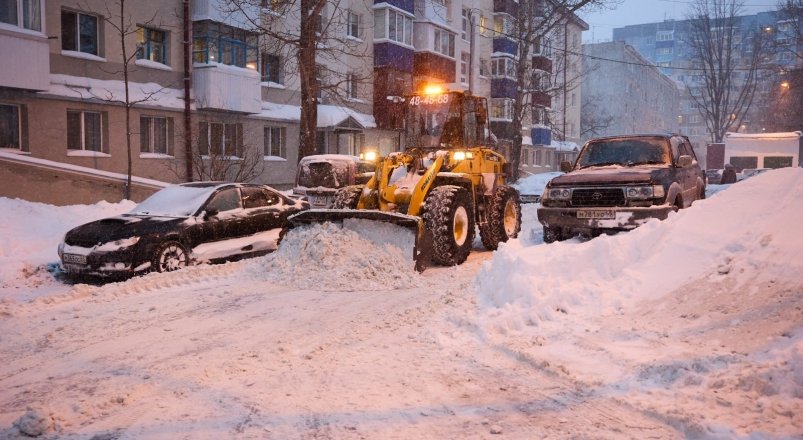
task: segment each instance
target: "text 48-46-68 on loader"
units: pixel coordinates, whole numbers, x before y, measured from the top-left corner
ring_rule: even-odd
[[[404,249],[404,242],[410,242],[417,269],[422,270],[432,262],[449,266],[461,264],[469,256],[477,225],[484,246],[491,251],[500,243],[516,237],[520,230],[521,212],[518,192],[506,183],[507,165],[502,155],[486,146],[487,103],[485,99],[460,92],[435,92],[409,95],[404,98],[406,151],[393,153],[379,159],[373,178],[365,184],[342,188],[336,194],[332,209],[304,211],[289,219],[293,226],[331,221],[338,222],[375,242],[396,244]],[[408,238],[391,237],[400,233]],[[379,228],[370,227],[380,221]]]

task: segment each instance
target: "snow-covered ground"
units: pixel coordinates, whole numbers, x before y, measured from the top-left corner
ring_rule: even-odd
[[[484,439],[586,438],[800,439],[803,435],[803,185],[803,169],[772,171],[736,184],[712,187],[707,198],[661,222],[653,221],[629,233],[544,245],[534,205],[524,205],[522,236],[492,252],[478,250],[459,268],[433,268],[417,275],[393,253],[373,248],[349,231],[321,228],[290,234],[277,252],[261,258],[220,265],[192,267],[172,274],[153,274],[106,285],[66,284],[58,277],[56,247],[66,229],[86,221],[131,210],[130,203],[57,207],[0,198],[0,438],[129,439],[221,438],[320,439]]]

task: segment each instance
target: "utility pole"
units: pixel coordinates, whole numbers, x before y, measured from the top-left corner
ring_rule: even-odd
[[[192,58],[191,45],[190,6],[190,0],[183,0],[183,43],[184,57],[183,61],[184,89],[184,145],[186,160],[186,182],[193,182],[193,160],[191,135],[192,131],[191,118],[191,62]]]

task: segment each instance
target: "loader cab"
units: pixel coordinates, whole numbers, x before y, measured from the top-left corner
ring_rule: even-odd
[[[462,92],[428,91],[423,93],[410,95],[406,97],[405,139],[407,140],[407,148],[422,148],[443,149],[472,147],[485,145],[485,130],[487,123],[487,104],[485,98],[472,96]]]

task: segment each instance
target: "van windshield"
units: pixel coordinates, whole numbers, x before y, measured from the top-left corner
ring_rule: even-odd
[[[345,161],[328,160],[324,161],[302,163],[299,168],[298,182],[298,186],[310,188],[320,187],[333,188],[340,188],[349,184],[349,163]]]

